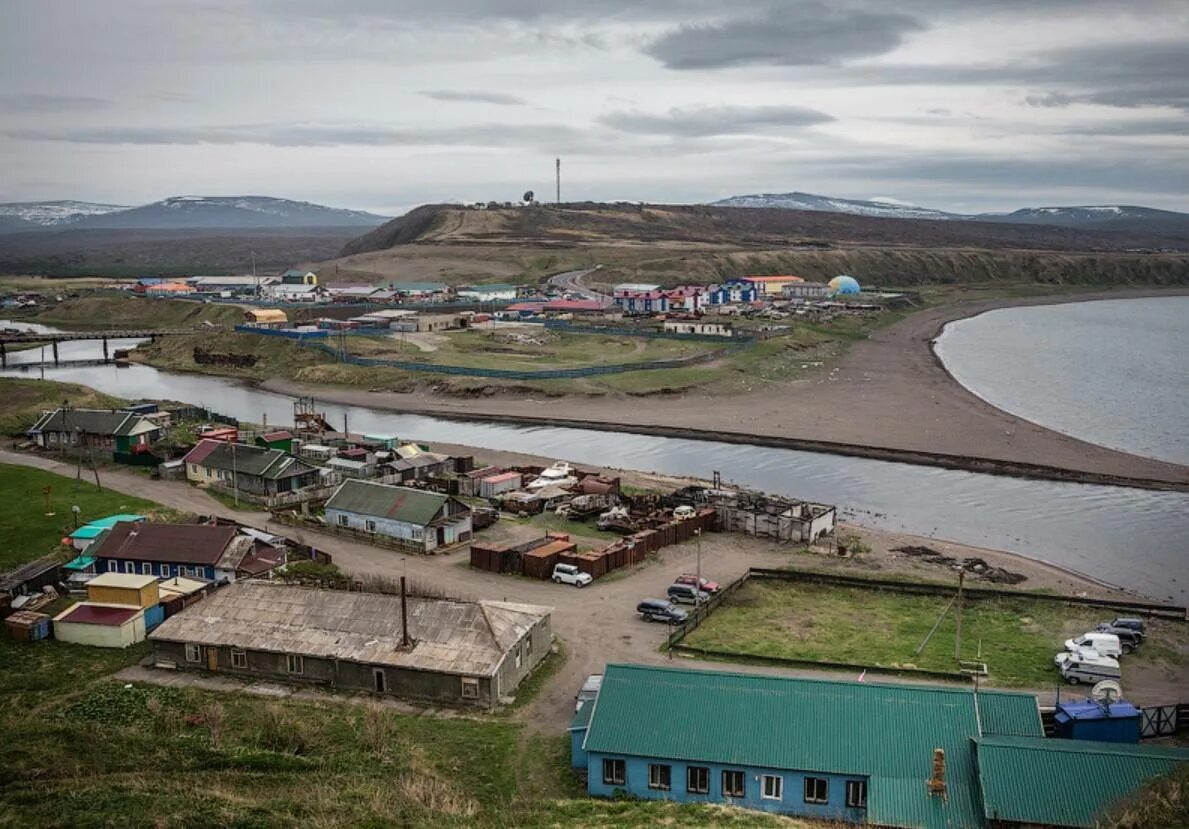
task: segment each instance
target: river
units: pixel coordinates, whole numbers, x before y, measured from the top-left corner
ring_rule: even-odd
[[[726,480],[810,500],[838,504],[846,517],[858,524],[1016,552],[1091,575],[1095,578],[1183,604],[1189,599],[1184,552],[1189,535],[1189,494],[1029,480],[825,454],[659,437],[548,427],[531,427],[451,421],[432,417],[394,414],[368,408],[318,404],[336,426],[346,421],[352,431],[395,434],[404,439],[446,442],[562,458],[579,463],[705,477],[718,469]],[[265,414],[270,424],[293,423],[293,399],[222,378],[164,372],[147,366],[46,366],[46,379],[80,383],[120,397],[170,399],[203,405],[236,418],[259,422]],[[90,349],[73,352],[78,360],[98,355],[98,344],[90,343]],[[37,364],[36,351],[11,354],[24,363]],[[29,364],[24,377],[38,371]],[[21,376],[19,367],[4,373]]]

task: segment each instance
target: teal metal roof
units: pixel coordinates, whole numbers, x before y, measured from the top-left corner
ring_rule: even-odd
[[[64,569],[75,570],[84,570],[95,563],[96,558],[89,556],[80,556],[63,565]]]
[[[583,747],[593,753],[688,760],[795,771],[815,771],[868,777],[868,821],[872,824],[909,827],[965,827],[982,825],[971,739],[980,736],[972,691],[964,688],[817,680],[723,672],[608,664]],[[1040,722],[1034,697],[999,692],[990,695],[997,728],[1039,734]],[[947,798],[928,795],[933,748],[945,749],[948,787]]]
[[[1151,779],[1171,773],[1179,763],[1189,762],[1189,749],[1076,740],[1011,737],[986,737],[977,742],[977,762],[984,814],[989,819],[1068,827],[1092,827],[1100,817]]]
[[[978,697],[981,732],[984,735],[1043,737],[1044,733],[1037,700],[1034,696],[1022,694],[980,691]]]
[[[127,522],[141,522],[146,520],[145,516],[134,514],[116,514],[89,522],[71,533],[69,537],[83,539],[96,538],[104,531],[113,527],[116,523]]]
[[[92,539],[97,537],[108,529],[91,523],[81,527],[70,534],[68,538],[77,539]]]
[[[594,707],[593,701],[589,700],[584,700],[579,707],[574,716],[569,727],[571,731],[584,729],[588,727]]]

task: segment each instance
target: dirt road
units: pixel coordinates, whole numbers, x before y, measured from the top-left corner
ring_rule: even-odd
[[[662,549],[656,561],[599,580],[582,589],[521,577],[471,570],[466,549],[438,556],[410,556],[333,536],[269,523],[269,513],[232,509],[185,482],[154,481],[135,473],[110,468],[101,473],[105,487],[196,514],[215,515],[302,541],[332,554],[335,563],[348,573],[404,576],[463,599],[496,599],[551,606],[554,632],[564,641],[569,657],[533,703],[517,715],[531,727],[557,732],[572,718],[574,695],[587,674],[600,672],[608,662],[663,664],[670,660],[660,649],[668,632],[664,625],[644,622],[634,612],[635,605],[644,597],[662,597],[675,575],[695,570],[699,547],[693,542]],[[787,549],[756,539],[730,534],[710,534],[701,541],[702,575],[725,584],[742,575],[749,567],[801,565],[847,567],[846,561],[792,555]],[[979,554],[992,564],[1028,573],[1030,586],[1106,595],[1110,591],[1065,572],[1008,554],[900,535],[863,532],[865,538],[873,542],[875,556],[864,566],[886,572],[898,567],[886,550],[899,543],[928,542],[944,552],[957,555]],[[1139,702],[1168,702],[1178,678],[1154,675],[1129,682],[1129,697]],[[0,462],[30,466],[65,475],[73,475],[75,466],[42,456],[0,450]],[[710,663],[679,657],[680,663],[722,670],[824,677],[824,672]],[[908,561],[900,570],[922,574],[921,564]],[[1038,691],[1043,702],[1052,698],[1052,689]],[[848,672],[840,678],[855,678]]]

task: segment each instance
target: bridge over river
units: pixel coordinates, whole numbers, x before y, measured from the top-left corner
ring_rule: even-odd
[[[163,336],[192,334],[205,328],[178,328],[176,329],[112,329],[46,332],[7,329],[0,332],[0,368],[7,368],[7,346],[14,344],[39,343],[48,343],[52,345],[53,359],[55,365],[60,364],[58,346],[60,342],[87,340],[102,340],[103,358],[105,362],[110,360],[108,344],[109,340],[133,339],[147,339],[151,341]]]

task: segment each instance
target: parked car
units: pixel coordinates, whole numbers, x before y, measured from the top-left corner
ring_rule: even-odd
[[[1100,655],[1117,659],[1122,653],[1120,638],[1112,634],[1097,632],[1088,632],[1078,637],[1066,640],[1065,645],[1066,650],[1072,652],[1082,649],[1092,649]]]
[[[1098,627],[1101,631],[1104,627],[1119,628],[1126,628],[1132,630],[1138,634],[1141,639],[1146,636],[1146,623],[1144,619],[1135,617],[1119,617],[1108,623],[1102,623]]]
[[[676,583],[670,585],[667,590],[667,594],[670,601],[677,603],[701,604],[710,598],[709,594],[704,591],[696,589],[693,585]]]
[[[669,601],[657,599],[645,599],[639,603],[636,610],[645,621],[660,621],[675,624],[682,624],[688,617],[688,613]]]
[[[590,584],[593,580],[590,574],[580,571],[576,566],[567,564],[557,564],[554,569],[552,579],[555,583],[562,584],[571,584],[580,588]]]
[[[575,710],[578,711],[584,702],[593,701],[597,696],[601,687],[603,676],[602,674],[594,674],[588,676],[584,682],[582,688],[576,696],[576,701]]]
[[[1093,684],[1106,679],[1118,681],[1120,677],[1119,663],[1116,659],[1103,656],[1092,650],[1083,649],[1075,652],[1065,651],[1056,655],[1054,661],[1064,679],[1071,684],[1087,683]]]
[[[682,520],[693,518],[696,514],[695,509],[689,505],[680,505],[673,510],[673,514],[674,518]]]
[[[698,577],[694,574],[682,574],[674,580],[674,584],[694,585],[698,584]],[[700,584],[701,589],[708,593],[716,593],[720,588],[719,583],[702,578]]]
[[[1143,640],[1143,635],[1131,628],[1123,627],[1115,627],[1105,623],[1097,625],[1097,632],[1107,634],[1114,635],[1119,638],[1123,654],[1130,653],[1139,648]]]

